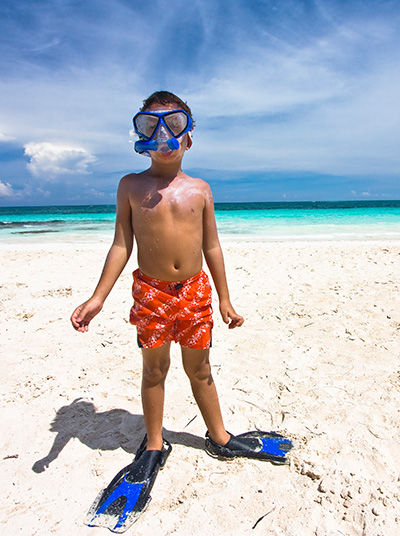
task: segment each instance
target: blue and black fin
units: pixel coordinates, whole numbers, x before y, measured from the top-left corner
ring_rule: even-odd
[[[172,447],[169,442],[165,440],[161,451],[146,451],[146,436],[136,454],[134,461],[119,472],[110,483],[97,497],[87,515],[86,524],[90,526],[99,526],[109,528],[112,532],[119,533],[125,532],[136,520],[148,505],[151,499],[150,493],[160,468],[164,466]]]
[[[265,432],[257,430],[248,432],[235,436],[230,434],[231,437],[227,444],[222,446],[212,440],[207,431],[205,445],[207,453],[214,457],[224,459],[228,459],[238,457],[244,457],[256,459],[266,460],[279,465],[287,463],[287,453],[292,449],[293,445],[292,441],[275,432]]]

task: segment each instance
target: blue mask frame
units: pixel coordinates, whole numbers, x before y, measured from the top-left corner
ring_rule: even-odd
[[[192,130],[192,120],[189,114],[185,110],[181,109],[176,109],[163,112],[155,112],[141,111],[136,114],[133,118],[133,124],[136,134],[141,138],[147,141],[152,140],[161,124],[163,125],[173,138],[177,138],[188,132]],[[177,133],[173,132],[168,126],[164,120],[164,116],[165,117],[173,114],[177,112],[182,112],[187,118],[187,125],[181,132]],[[146,135],[137,128],[136,123],[136,118],[142,115],[147,115],[157,117],[158,121],[155,126],[153,132],[151,136]]]
[[[172,137],[167,142],[168,147],[171,151],[179,149],[179,142],[177,138],[192,130],[193,126],[192,120],[189,114],[184,109],[176,109],[163,112],[152,112],[142,111],[137,113],[133,118],[133,124],[135,132],[141,139],[135,142],[134,147],[135,151],[141,154],[145,154],[149,156],[149,151],[152,150],[157,151],[159,145],[157,141],[153,139],[155,136],[161,124]],[[165,122],[164,117],[175,113],[180,112],[184,113],[187,118],[187,125],[181,132],[176,133],[171,130]],[[158,119],[151,136],[147,136],[137,128],[135,119],[141,115],[150,115],[158,118]]]

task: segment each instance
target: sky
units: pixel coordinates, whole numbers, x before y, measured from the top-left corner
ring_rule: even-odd
[[[189,174],[209,181],[217,202],[379,199],[400,199],[400,1],[394,0],[178,0],[142,2],[134,0],[2,0],[0,7],[0,205],[114,204],[118,182],[123,175],[148,168],[150,160],[133,152],[132,118],[147,96],[158,89],[174,92],[190,105],[196,122],[192,147],[185,155],[182,168]]]

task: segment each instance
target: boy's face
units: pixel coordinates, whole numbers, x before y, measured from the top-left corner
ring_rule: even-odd
[[[178,138],[179,144],[179,148],[173,151],[165,152],[154,151],[150,151],[150,155],[152,160],[159,161],[165,161],[172,162],[176,160],[182,159],[185,152],[187,150],[192,146],[192,141],[191,137],[189,133],[185,133],[182,137]],[[180,109],[177,105],[173,104],[161,104],[155,103],[141,111],[152,112],[156,112],[160,113]]]

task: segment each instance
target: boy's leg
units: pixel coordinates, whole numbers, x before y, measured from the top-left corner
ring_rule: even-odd
[[[183,367],[190,380],[192,391],[207,427],[211,438],[219,444],[224,445],[229,441],[230,436],[225,429],[221,413],[218,396],[211,372],[209,360],[209,350],[193,349],[181,346],[182,353]]]
[[[161,450],[163,442],[162,437],[162,428],[164,401],[164,385],[170,363],[170,342],[160,347],[148,349],[142,348],[143,363],[142,386],[141,390],[143,411],[147,437],[147,450]]]

